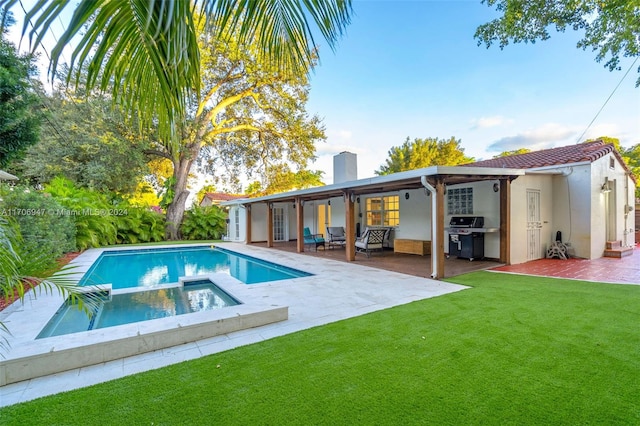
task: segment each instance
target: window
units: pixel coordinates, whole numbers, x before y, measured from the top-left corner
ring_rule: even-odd
[[[610,161],[609,165],[610,169],[615,169],[615,161],[614,157],[610,157]]]
[[[463,188],[447,189],[447,206],[449,215],[460,215],[473,214],[473,188]]]
[[[399,226],[399,196],[395,195],[394,196],[374,197],[366,199],[366,224],[369,226]]]

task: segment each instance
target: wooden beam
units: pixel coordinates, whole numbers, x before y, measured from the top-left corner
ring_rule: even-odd
[[[345,243],[345,253],[347,261],[355,261],[355,236],[356,232],[355,227],[355,204],[351,197],[355,198],[355,194],[348,192],[344,192],[345,204],[345,232],[346,236]]]
[[[296,248],[298,253],[304,252],[304,236],[303,238],[304,230],[304,212],[303,201],[299,198],[295,200],[296,216],[296,223],[297,239]]]
[[[251,214],[251,204],[247,205],[246,206],[245,210],[246,214],[246,239],[245,244],[251,244],[252,240],[252,235],[251,229],[252,231],[251,225],[252,221]]]
[[[432,277],[436,279],[440,279],[445,277],[444,229],[444,196],[445,186],[442,179],[438,178],[435,183],[434,187],[436,191],[435,198],[435,212],[432,213],[432,220],[436,220],[436,227],[435,227],[437,234],[435,252],[432,250],[432,256],[436,256],[434,266],[436,266],[436,270],[432,272]]]
[[[509,265],[510,263],[510,241],[511,205],[511,179],[500,179],[500,258],[500,262]]]
[[[267,247],[273,247],[273,204],[274,203],[270,202],[267,205]]]

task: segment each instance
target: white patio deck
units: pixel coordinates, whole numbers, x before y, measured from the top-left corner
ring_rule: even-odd
[[[348,263],[233,243],[215,244],[230,250],[312,273],[313,276],[260,284],[245,285],[230,277],[216,277],[215,282],[247,305],[241,309],[265,310],[288,308],[288,319],[238,331],[231,332],[178,345],[44,376],[0,386],[0,407],[90,385],[196,358],[316,326],[415,301],[462,290],[466,287],[409,275]],[[139,323],[35,341],[34,337],[63,301],[59,295],[39,295],[37,302],[28,297],[24,304],[17,303],[0,313],[0,318],[16,336],[11,339],[12,347],[0,362],[0,370],[20,358],[27,369],[33,359],[58,350],[62,347],[76,346],[83,341],[107,340],[111,341],[124,340],[139,333],[139,329],[149,329],[149,324]],[[79,276],[85,272],[99,255],[102,250],[89,250],[75,260]],[[168,321],[147,321],[156,325],[151,327],[177,328],[190,321],[183,318],[189,315]],[[50,343],[55,338],[58,346]]]

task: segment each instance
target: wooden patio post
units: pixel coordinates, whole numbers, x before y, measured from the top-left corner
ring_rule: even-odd
[[[298,198],[295,200],[296,216],[296,223],[297,237],[296,248],[298,253],[304,252],[304,236],[303,238],[304,230],[304,226],[303,201]]]
[[[273,203],[268,201],[267,206],[267,247],[273,247]]]
[[[246,239],[245,244],[251,244],[252,240],[251,229],[252,218],[251,217],[251,206],[252,205],[248,204],[245,209],[246,215]]]
[[[355,206],[354,202],[355,194],[348,192],[344,192],[343,196],[345,199],[345,231],[346,235],[345,244],[345,253],[347,261],[354,261],[355,259]]]
[[[432,215],[432,220],[436,221],[435,229],[437,234],[435,252],[432,252],[432,256],[435,256],[435,260],[433,264],[436,268],[432,272],[432,277],[436,279],[440,279],[445,277],[445,270],[444,233],[444,196],[445,186],[442,178],[438,177],[436,180],[434,187],[436,191],[434,195],[435,211],[435,219]]]
[[[510,242],[511,204],[511,179],[501,179],[500,182],[500,258],[500,262],[509,265],[510,263]]]

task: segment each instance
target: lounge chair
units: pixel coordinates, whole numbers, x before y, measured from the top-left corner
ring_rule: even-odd
[[[328,238],[327,242],[328,242],[330,248],[337,246],[344,247],[346,240],[345,232],[343,227],[327,227],[327,234]]]
[[[369,257],[372,250],[383,250],[383,243],[386,231],[385,229],[369,229],[365,231],[362,237],[356,240],[355,245],[356,249],[356,253],[365,253]]]
[[[325,248],[325,240],[322,236],[322,234],[311,234],[309,227],[305,227],[303,231],[304,232],[303,237],[304,245],[314,245],[316,252],[319,246]]]

